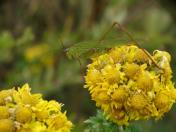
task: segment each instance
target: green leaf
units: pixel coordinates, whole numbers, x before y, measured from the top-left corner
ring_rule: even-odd
[[[124,132],[140,132],[139,126],[135,125],[136,124],[132,124],[128,126],[127,126],[124,128]]]
[[[96,116],[92,117],[89,118],[89,119],[85,121],[85,123],[87,126],[87,127],[86,131],[91,132],[116,132],[118,129],[118,125],[114,123],[107,120],[106,119],[103,113],[99,110],[98,109]]]

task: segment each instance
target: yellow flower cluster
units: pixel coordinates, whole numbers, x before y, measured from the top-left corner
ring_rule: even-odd
[[[86,83],[85,88],[89,88],[88,89],[91,95],[92,100],[96,101],[96,105],[102,109],[105,113],[107,115],[107,119],[109,119],[120,125],[128,125],[129,121],[137,120],[153,118],[158,119],[162,117],[164,113],[168,112],[171,108],[176,99],[176,90],[171,80],[172,76],[172,71],[170,65],[171,58],[169,53],[162,51],[154,51],[153,55],[148,56],[143,50],[134,45],[127,45],[125,46],[115,47],[106,53],[96,57],[92,58],[92,63],[88,65],[87,74],[85,78]],[[160,68],[156,67],[159,66]]]
[[[52,53],[50,53],[51,51],[50,47],[48,46],[50,45],[44,44],[38,44],[36,45],[35,45],[26,49],[24,52],[25,59],[29,62],[32,62],[37,60],[42,64],[46,66],[50,66],[53,65],[54,61],[54,58]]]
[[[23,88],[18,88],[18,90],[13,89],[0,91],[0,132],[70,132],[72,125],[72,123],[68,120],[66,116],[66,112],[62,113],[61,110],[61,104],[60,104],[55,101],[51,100],[52,101],[47,101],[42,99],[41,94],[31,94],[30,92],[31,88],[30,90],[28,83],[21,87]]]

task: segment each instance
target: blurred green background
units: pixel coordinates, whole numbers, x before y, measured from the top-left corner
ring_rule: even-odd
[[[84,82],[83,77],[85,73],[87,63],[90,61],[83,58],[81,67],[77,59],[69,60],[60,42],[62,40],[65,47],[68,47],[78,42],[88,40],[98,40],[106,29],[111,26],[114,21],[118,21],[131,32],[134,38],[139,38],[146,41],[140,45],[151,52],[155,49],[166,50],[172,55],[173,81],[176,81],[176,10],[176,0],[1,0],[0,3],[0,85],[1,89],[11,88],[14,86],[21,86],[25,83],[29,83],[32,88],[33,92],[42,92],[45,99],[54,99],[65,104],[63,109],[67,110],[67,114],[70,120],[72,120],[75,125],[73,131],[78,132],[84,131],[85,127],[83,121],[96,113],[95,103],[91,100],[87,90],[83,88]],[[164,119],[156,122],[150,121],[141,123],[144,132],[150,132],[154,131],[163,132],[176,132],[176,107],[168,113]],[[115,35],[118,31],[112,31]]]

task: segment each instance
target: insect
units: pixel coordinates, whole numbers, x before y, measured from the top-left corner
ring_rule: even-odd
[[[127,44],[133,44],[139,47],[148,57],[155,66],[159,69],[163,70],[152,57],[149,52],[148,52],[140,46],[137,40],[133,38],[130,32],[128,32],[128,30],[117,22],[114,22],[111,27],[107,30],[99,40],[93,41],[86,41],[74,44],[74,45],[66,49],[66,53],[69,58],[74,58],[79,60],[80,63],[80,59],[78,58],[85,57],[90,57],[90,55],[95,55],[100,54],[107,51],[108,50],[118,45]],[[121,30],[121,31],[125,33],[125,35],[129,38],[127,39],[122,39],[117,38],[113,39],[105,39],[107,35],[114,27],[116,27]]]

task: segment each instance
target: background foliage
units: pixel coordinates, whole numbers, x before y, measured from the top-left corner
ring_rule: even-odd
[[[44,94],[44,98],[49,99],[55,99],[65,104],[64,108],[68,110],[67,114],[74,123],[75,127],[73,131],[78,132],[82,132],[85,128],[85,124],[81,123],[85,120],[96,113],[95,103],[91,101],[87,91],[83,87],[83,74],[85,74],[86,65],[90,61],[87,59],[81,59],[82,66],[78,62],[78,58],[71,60],[67,57],[65,53],[68,49],[64,49],[60,43],[61,39],[65,47],[71,46],[75,43],[87,40],[93,40],[87,43],[83,43],[85,47],[91,48],[92,45],[95,46],[93,43],[101,37],[104,31],[110,27],[114,21],[118,21],[130,31],[135,39],[139,39],[140,45],[151,52],[155,49],[166,50],[172,55],[172,66],[174,74],[173,80],[176,81],[176,48],[175,44],[176,28],[176,11],[175,13],[176,3],[174,0],[48,0],[12,0],[1,0],[0,3],[0,85],[1,89],[10,88],[14,86],[20,86],[25,83],[28,82],[32,88],[33,92],[40,92]],[[176,120],[176,108],[173,108],[173,110],[167,114],[163,120],[155,122],[151,121],[145,122],[140,122],[143,131],[175,132],[176,128],[175,124]],[[123,33],[119,30],[114,29],[111,33],[111,36],[124,39]],[[107,43],[113,43],[117,39],[111,39],[111,37],[107,36]]]

